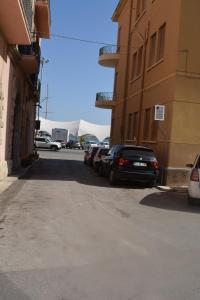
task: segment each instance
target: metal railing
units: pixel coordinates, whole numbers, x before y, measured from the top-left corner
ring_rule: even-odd
[[[118,52],[118,47],[113,45],[114,46],[109,45],[111,46],[105,46],[101,48],[100,48],[99,52],[99,56],[103,55],[104,54],[117,54]]]
[[[18,45],[18,49],[20,54],[23,55],[30,55],[35,56],[36,60],[37,60],[38,68],[38,73],[39,71],[40,61],[41,55],[40,46],[36,43],[35,42],[30,45]]]
[[[100,92],[96,94],[96,101],[113,101],[113,93],[109,92]]]
[[[33,16],[33,0],[21,0],[21,1],[24,11],[27,21],[28,27],[29,27],[29,31],[32,32],[32,28]]]
[[[50,4],[50,0],[36,0],[36,2],[41,2],[48,3],[49,6]]]

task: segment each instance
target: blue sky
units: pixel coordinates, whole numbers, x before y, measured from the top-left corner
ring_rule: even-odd
[[[42,55],[45,59],[49,59],[49,63],[44,65],[43,71],[42,88],[42,99],[46,94],[46,86],[49,85],[48,119],[62,121],[83,119],[87,121],[102,124],[110,124],[111,118],[111,110],[95,108],[95,97],[97,92],[109,92],[113,90],[114,74],[114,69],[105,68],[98,65],[98,52],[101,45],[83,43],[66,39],[52,37],[51,40],[42,40]],[[51,0],[51,11],[52,25],[51,30],[52,34],[58,34],[83,39],[116,44],[117,24],[111,21],[112,14],[118,3],[119,0]],[[42,113],[44,110],[44,103]]]

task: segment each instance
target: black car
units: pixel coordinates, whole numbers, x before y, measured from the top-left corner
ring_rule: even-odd
[[[144,147],[137,146],[133,146],[117,144],[118,145],[113,145],[108,154],[108,155],[103,157],[99,172],[100,172],[100,175],[110,176],[109,177],[110,184],[115,184],[121,180],[137,182],[142,182],[152,187],[155,183],[157,179],[159,170],[158,163],[154,153],[152,149]]]

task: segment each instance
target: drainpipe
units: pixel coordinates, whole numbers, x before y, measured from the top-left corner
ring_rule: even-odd
[[[121,129],[120,127],[121,143],[123,144],[125,140],[125,128],[126,128],[125,124],[126,116],[127,98],[128,94],[129,78],[129,65],[130,67],[129,60],[130,53],[131,35],[131,29],[133,14],[133,1],[135,0],[130,0],[130,6],[129,25],[129,33],[127,47],[127,57],[126,61],[125,78],[124,99],[123,105],[122,116]]]
[[[144,54],[142,75],[141,90],[140,103],[139,110],[139,114],[138,129],[136,139],[136,145],[140,145],[140,137],[142,118],[143,102],[144,98],[144,94],[145,76],[146,67],[147,51],[147,46],[148,42],[149,32],[150,23],[148,22],[147,30],[146,31],[144,41]]]

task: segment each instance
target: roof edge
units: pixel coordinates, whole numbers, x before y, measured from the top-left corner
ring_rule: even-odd
[[[112,21],[114,22],[118,22],[118,19],[127,1],[128,0],[120,0],[112,16]]]

